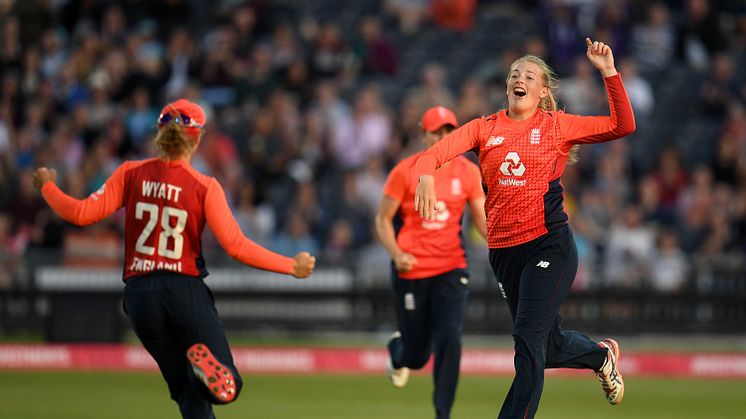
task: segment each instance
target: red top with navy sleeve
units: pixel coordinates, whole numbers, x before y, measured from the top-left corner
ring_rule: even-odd
[[[159,271],[175,272],[187,275],[205,277],[207,273],[202,255],[201,237],[206,222],[211,228],[222,247],[235,259],[245,264],[261,269],[290,274],[294,265],[293,259],[279,255],[261,247],[244,236],[230,210],[223,190],[217,181],[196,171],[184,160],[168,162],[157,158],[140,161],[129,161],[120,165],[100,189],[82,201],[66,195],[52,182],[45,183],[41,189],[42,195],[56,213],[68,222],[79,225],[87,225],[101,220],[120,208],[125,206],[125,244],[124,279],[143,274]]]
[[[415,256],[417,261],[411,271],[398,273],[399,277],[405,279],[420,279],[435,276],[455,269],[467,267],[465,252],[461,240],[461,224],[464,208],[467,202],[484,196],[479,168],[463,156],[457,157],[434,173],[438,202],[434,220],[424,220],[414,209],[414,198],[418,181],[412,170],[421,152],[403,160],[394,167],[387,179],[384,189],[384,195],[401,203],[395,222],[397,229],[397,243],[402,250]]]
[[[560,181],[571,147],[577,144],[605,142],[629,135],[635,128],[634,115],[620,75],[604,78],[610,106],[610,116],[577,116],[558,111],[537,110],[533,117],[523,121],[513,121],[504,110],[492,115],[475,119],[459,128],[430,148],[419,158],[415,168],[415,175],[433,174],[437,167],[467,150],[478,148],[483,178],[488,190],[485,207],[487,222],[488,244],[490,248],[503,248],[525,243],[547,233],[553,226],[567,223],[568,218],[563,208],[563,188]]]

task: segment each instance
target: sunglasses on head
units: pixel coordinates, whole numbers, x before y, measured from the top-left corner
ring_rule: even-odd
[[[175,115],[168,113],[159,115],[158,125],[161,126],[169,123],[173,121],[175,123],[187,127],[199,128],[203,128],[203,125],[199,124],[188,116],[183,114]]]

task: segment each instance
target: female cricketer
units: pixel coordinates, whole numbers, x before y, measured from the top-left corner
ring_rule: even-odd
[[[438,198],[433,219],[423,220],[414,209],[414,194],[417,187],[417,177],[412,175],[414,166],[421,152],[403,160],[395,166],[387,178],[381,202],[374,222],[379,239],[392,258],[392,288],[399,329],[392,337],[388,345],[387,375],[395,386],[402,387],[406,384],[410,369],[422,368],[434,352],[434,384],[433,401],[437,419],[449,418],[455,395],[459,374],[461,351],[461,337],[468,293],[468,280],[467,263],[462,242],[462,217],[465,205],[469,205],[472,218],[479,232],[486,238],[485,200],[479,168],[462,155],[443,165],[434,175]],[[445,107],[437,106],[426,111],[421,119],[422,139],[428,148],[459,126],[454,113]]]
[[[256,268],[306,278],[312,273],[316,259],[304,251],[291,258],[279,255],[261,247],[244,236],[230,210],[223,190],[217,181],[196,171],[190,164],[191,157],[199,145],[206,119],[204,111],[197,105],[182,98],[164,107],[157,122],[158,128],[155,144],[161,156],[141,161],[128,161],[119,166],[101,188],[84,200],[72,198],[56,187],[56,172],[43,167],[36,170],[33,182],[51,208],[62,218],[71,223],[82,226],[100,221],[120,208],[125,207],[124,307],[141,342],[156,361],[168,386],[171,398],[178,404],[183,418],[214,418],[212,404],[224,404],[236,400],[243,382],[236,368],[210,291],[202,279],[208,275],[202,254],[201,237],[206,222],[221,245],[234,259]]]
[[[551,70],[539,57],[525,56],[512,63],[507,80],[508,109],[469,122],[433,146],[419,158],[415,166],[415,176],[420,177],[414,205],[424,219],[431,220],[437,216],[437,201],[440,194],[436,186],[435,169],[467,150],[478,147],[482,174],[488,190],[486,199],[489,260],[512,315],[513,325],[515,377],[499,414],[499,418],[533,418],[538,408],[543,386],[544,368],[582,368],[595,370],[611,405],[621,403],[624,393],[624,383],[618,369],[619,347],[614,339],[605,339],[597,344],[581,333],[562,330],[559,309],[571,287],[578,265],[577,249],[563,207],[563,189],[560,178],[575,145],[611,141],[631,134],[635,129],[633,112],[620,75],[616,71],[611,47],[586,38],[587,57],[603,76],[609,100],[610,116],[579,116],[557,111],[552,91],[556,83]]]

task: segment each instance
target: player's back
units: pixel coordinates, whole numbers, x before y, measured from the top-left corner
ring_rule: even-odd
[[[195,276],[206,276],[206,271],[202,255],[201,238],[205,223],[204,203],[206,198],[210,178],[199,173],[183,160],[168,162],[155,158],[142,161],[124,163],[128,166],[124,174],[124,186],[123,203],[126,208],[125,231],[125,255],[124,278],[145,274],[156,271],[169,271]]]

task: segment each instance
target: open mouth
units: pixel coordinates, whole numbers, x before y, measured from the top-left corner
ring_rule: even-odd
[[[525,89],[522,87],[514,87],[513,92],[515,96],[520,98],[525,97],[527,93]]]

